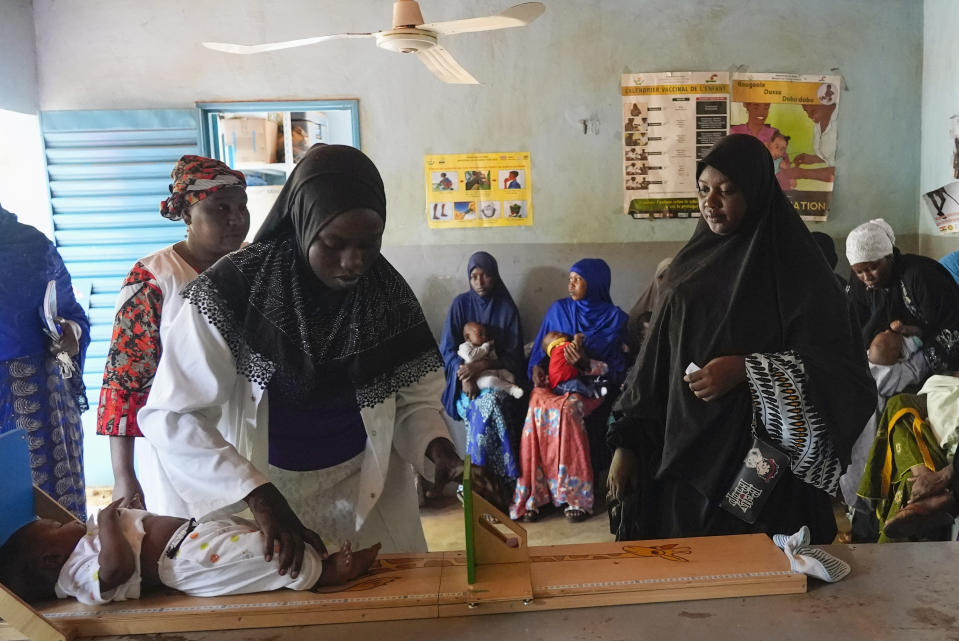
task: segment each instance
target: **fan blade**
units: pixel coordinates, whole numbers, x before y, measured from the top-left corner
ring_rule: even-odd
[[[545,12],[545,6],[539,2],[527,2],[507,9],[497,15],[443,22],[421,24],[415,28],[431,31],[439,35],[451,35],[461,33],[476,32],[526,26]]]
[[[432,73],[444,82],[454,84],[479,84],[475,78],[455,61],[449,52],[437,44],[429,49],[417,52],[417,56]]]
[[[202,42],[203,46],[209,49],[234,54],[253,54],[273,51],[309,45],[330,40],[357,38],[368,38],[374,36],[374,33],[344,33],[301,39],[255,45],[244,45],[228,43],[208,42]]]

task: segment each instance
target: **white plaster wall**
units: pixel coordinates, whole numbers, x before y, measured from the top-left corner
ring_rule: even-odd
[[[36,57],[35,52],[33,10],[32,0],[1,0],[0,5],[0,45],[2,53],[0,57],[0,109],[26,113],[36,113],[37,105]]]
[[[839,238],[862,220],[882,214],[900,234],[915,234],[919,155],[919,120],[903,116],[920,112],[923,4],[909,0],[642,0],[546,0],[547,13],[529,28],[452,37],[444,44],[484,85],[455,86],[438,83],[413,57],[388,53],[363,40],[340,41],[253,57],[230,56],[206,50],[198,42],[208,39],[248,43],[387,27],[391,15],[389,0],[268,0],[226,1],[34,0],[41,109],[188,107],[198,100],[359,97],[363,146],[384,173],[390,205],[387,245],[649,242],[686,240],[692,229],[691,221],[634,221],[621,214],[620,115],[619,77],[623,72],[722,69],[744,64],[748,70],[818,73],[837,68],[849,83],[840,110],[838,178],[831,221],[814,226]],[[528,228],[429,231],[425,222],[422,165],[423,154],[528,149],[532,154],[536,225]],[[511,0],[421,0],[428,22],[494,13],[511,4]],[[600,135],[587,135],[567,121],[566,113],[593,113],[600,119]]]
[[[949,133],[950,117],[959,114],[959,74],[956,69],[959,58],[959,3],[954,0],[924,0],[924,49],[922,83],[921,168],[919,185],[918,214],[921,252],[938,259],[947,253],[959,250],[959,234],[947,235],[939,234],[921,199],[922,194],[955,180],[952,171],[953,140]]]
[[[20,222],[34,226],[53,240],[53,226],[38,115],[0,109],[0,201],[4,208],[16,214]]]
[[[17,214],[20,221],[35,226],[52,238],[52,224],[47,196],[47,186],[42,154],[42,144],[37,116],[38,104],[33,8],[31,0],[0,0],[0,202],[7,209]]]

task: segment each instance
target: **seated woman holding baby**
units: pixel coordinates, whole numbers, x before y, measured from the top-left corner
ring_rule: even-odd
[[[457,296],[453,301],[445,323],[440,347],[444,359],[447,384],[443,394],[443,405],[449,417],[466,422],[467,450],[473,464],[483,467],[483,478],[492,485],[486,497],[504,509],[512,496],[515,480],[519,473],[518,460],[515,455],[518,443],[519,427],[526,404],[515,400],[523,396],[522,388],[515,384],[524,382],[523,368],[522,333],[518,309],[500,276],[495,258],[486,252],[479,251],[470,256],[467,267],[469,290]]]
[[[860,321],[863,344],[879,395],[876,412],[853,447],[851,464],[841,481],[844,498],[853,508],[853,542],[872,541],[879,535],[873,511],[857,499],[857,491],[888,399],[901,392],[915,393],[931,375],[949,373],[959,369],[959,287],[944,267],[933,259],[918,255],[902,253],[896,246],[894,232],[887,222],[880,218],[863,223],[850,232],[846,240],[846,252],[852,273],[847,290],[848,298]]]
[[[520,445],[521,472],[510,509],[510,518],[535,522],[542,507],[551,503],[558,507],[566,504],[564,514],[570,522],[582,521],[592,513],[594,496],[594,470],[602,470],[608,465],[609,455],[604,443],[606,418],[613,398],[625,375],[626,363],[624,351],[627,315],[611,301],[609,290],[611,278],[610,267],[602,259],[584,259],[571,266],[569,278],[569,297],[555,301],[548,310],[533,345],[528,370],[535,387],[531,393]]]

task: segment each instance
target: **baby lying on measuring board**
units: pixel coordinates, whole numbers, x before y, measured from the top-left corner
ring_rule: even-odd
[[[142,510],[118,508],[122,498],[90,516],[87,525],[74,521],[63,524],[50,519],[38,519],[18,529],[0,549],[0,581],[26,601],[34,602],[74,596],[83,604],[92,605],[140,597],[141,583],[147,586],[163,585],[193,596],[223,596],[281,589],[305,590],[345,583],[365,573],[377,556],[380,544],[353,553],[348,542],[341,549],[324,560],[312,546],[306,543],[301,571],[296,575],[279,573],[277,555],[265,561],[263,535],[255,523],[237,517],[205,522],[152,514]]]

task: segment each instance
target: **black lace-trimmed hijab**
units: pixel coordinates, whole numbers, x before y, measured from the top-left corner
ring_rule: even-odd
[[[222,333],[234,356],[238,373],[262,387],[270,386],[271,400],[306,405],[331,387],[341,389],[345,380],[352,383],[359,407],[372,407],[443,364],[419,303],[407,283],[381,254],[353,289],[335,292],[319,282],[308,265],[308,249],[319,231],[340,214],[357,208],[372,209],[386,221],[386,200],[382,180],[374,164],[361,151],[346,145],[316,145],[299,161],[252,244],[224,257],[185,288],[182,294]]]

